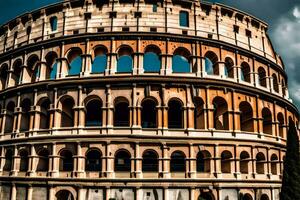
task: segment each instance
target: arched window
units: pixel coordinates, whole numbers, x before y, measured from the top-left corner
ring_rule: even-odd
[[[57,30],[57,18],[58,17],[54,16],[50,18],[50,24],[51,30],[52,32]]]
[[[82,65],[82,59],[81,57],[82,53],[81,49],[77,48],[74,48],[73,50],[72,48],[68,54],[67,58],[69,63],[68,75],[79,75],[81,71]]]
[[[251,81],[250,74],[251,70],[250,72],[250,67],[248,63],[244,62],[241,64],[241,73],[242,71],[241,75],[241,79],[246,82],[250,83]]]
[[[234,63],[232,59],[228,57],[226,58],[225,59],[225,73],[224,73],[226,77],[233,78],[234,78]]]
[[[49,113],[50,105],[50,100],[47,98],[43,100],[40,106],[40,129],[49,129],[50,127],[50,111]]]
[[[221,97],[215,97],[213,101],[214,109],[214,128],[217,130],[227,130],[229,129],[228,114],[228,106],[226,100]]]
[[[8,149],[5,154],[5,163],[3,167],[3,171],[10,171],[12,170],[13,162],[13,153],[11,149]]]
[[[265,172],[265,168],[264,170],[265,166],[265,161],[266,163],[265,159],[265,155],[264,154],[260,152],[260,154],[259,152],[256,156],[256,173],[259,174],[264,174]]]
[[[115,103],[114,118],[114,126],[124,127],[128,127],[130,125],[129,122],[129,114],[130,116],[129,108],[129,104],[127,100],[123,98],[118,98]]]
[[[194,111],[194,117],[195,123],[194,121],[195,127],[195,129],[203,129],[205,128],[205,124],[203,123],[205,123],[204,119],[205,121],[204,110],[204,103],[202,99],[197,97],[196,97],[194,101],[195,108]]]
[[[117,72],[124,73],[131,73],[133,69],[133,61],[132,57],[133,51],[129,46],[124,46],[120,48],[118,52],[117,68]]]
[[[11,101],[11,102],[8,103],[6,107],[6,111],[7,113],[5,123],[5,133],[11,133],[13,131],[14,117],[15,103]]]
[[[125,150],[121,150],[117,152],[115,156],[115,171],[118,172],[130,172],[131,170],[131,156],[129,152]]]
[[[278,123],[279,127],[279,135],[282,139],[284,136],[284,117],[282,113],[278,113],[277,115],[277,119],[279,124]]]
[[[22,172],[26,172],[28,171],[29,159],[27,150],[21,150],[19,154],[20,158],[20,164],[19,171]]]
[[[273,175],[277,175],[278,174],[277,169],[277,165],[279,162],[278,158],[276,154],[273,154],[271,157],[271,172]]]
[[[274,91],[278,93],[279,92],[278,81],[276,74],[274,74],[272,75],[273,83],[273,87]]]
[[[259,81],[260,86],[267,87],[266,78],[266,72],[264,68],[262,67],[261,67],[258,69]]]
[[[244,101],[242,102],[241,102],[239,106],[240,114],[240,125],[241,131],[253,132],[254,131],[253,122],[253,111],[251,106],[248,102]]]
[[[179,48],[178,48],[174,51],[172,61],[172,71],[175,73],[187,73],[191,72],[189,60],[190,55],[191,55],[189,51],[186,49],[181,47]]]
[[[102,170],[102,162],[101,158],[102,156],[100,151],[94,149],[87,152],[86,156],[85,171],[92,172],[101,172]]]
[[[48,150],[44,148],[45,149],[40,150],[37,154],[38,154],[38,162],[36,171],[41,172],[47,172],[49,169],[49,152]]]
[[[27,62],[27,67],[26,69],[28,74],[31,78],[31,82],[35,82],[37,78],[39,78],[40,73],[38,63],[39,63],[39,59],[38,56],[34,55],[30,56]]]
[[[268,195],[264,194],[262,194],[260,198],[260,200],[269,200],[269,199]]]
[[[218,56],[214,53],[211,51],[210,51],[205,54],[205,70],[208,75],[219,75],[218,58]]]
[[[286,85],[287,85],[284,79],[282,79],[282,93],[284,98],[286,95],[286,88],[287,90]]]
[[[0,88],[0,90],[2,90],[6,88],[6,84],[8,72],[8,66],[7,64],[3,64],[0,69],[0,85],[1,83]]]
[[[248,174],[249,172],[249,164],[250,158],[249,154],[245,151],[243,151],[242,153],[241,151],[240,158],[240,172],[243,174]]]
[[[168,127],[171,128],[183,128],[183,114],[182,103],[178,100],[173,99],[169,101],[168,106]]]
[[[215,200],[215,199],[212,193],[210,192],[201,192],[200,197],[199,195],[198,200]]]
[[[73,163],[73,153],[70,151],[65,149],[61,151],[60,156],[60,171],[73,171],[74,168]]]
[[[161,62],[160,57],[161,51],[157,46],[151,45],[146,48],[144,55],[143,65],[145,73],[146,72],[159,72],[161,67]]]
[[[22,110],[21,121],[21,125],[20,130],[23,131],[27,131],[29,130],[30,120],[30,113],[31,101],[28,99],[24,99],[26,100],[23,100],[21,104]]]
[[[101,46],[101,47],[96,48],[94,52],[94,56],[95,56],[93,61],[92,68],[92,73],[101,73],[105,72],[105,70],[107,66],[107,51],[106,47]]]
[[[85,123],[86,126],[102,126],[102,104],[101,100],[97,99],[94,99],[87,102],[86,106]]]
[[[271,111],[267,108],[263,108],[262,112],[263,124],[263,133],[267,134],[272,135],[272,115]]]
[[[55,52],[51,52],[47,54],[45,58],[46,60],[47,68],[46,75],[46,79],[48,79],[52,80],[56,79],[57,73],[58,64],[57,61],[58,56]]]
[[[156,128],[157,126],[157,117],[156,106],[156,102],[150,99],[149,99],[142,101],[142,127],[145,128]]]
[[[73,106],[74,108],[74,103],[73,99],[68,97],[69,98],[65,98],[61,103],[62,105],[61,122],[61,127],[73,127],[74,125],[74,113]]]
[[[22,81],[21,78],[21,73],[22,69],[21,71],[22,62],[19,58],[18,60],[14,62],[13,69],[12,78],[14,81],[14,86],[18,85]]]
[[[186,11],[180,11],[179,16],[179,25],[183,27],[189,27],[189,13]]]
[[[56,196],[56,200],[74,200],[74,198],[72,194],[72,193],[67,190],[60,190],[60,191],[56,193],[55,198]]]
[[[207,151],[200,151],[197,155],[197,172],[201,172],[208,173],[212,170],[210,168],[210,164],[211,154]]]
[[[159,168],[157,167],[159,166],[158,163],[158,156],[156,152],[152,150],[146,150],[143,154],[142,167],[142,171],[145,172],[158,172]]]
[[[231,152],[227,151],[223,151],[221,155],[221,172],[224,173],[231,173],[231,166],[232,156]]]
[[[176,152],[173,152],[171,156],[170,167],[170,171],[173,172],[185,172],[186,170],[186,165],[185,160],[186,162],[185,154],[183,152],[179,151],[174,151]]]

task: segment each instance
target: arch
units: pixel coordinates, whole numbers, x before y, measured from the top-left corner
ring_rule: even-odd
[[[73,160],[73,154],[70,150],[66,149],[63,149],[60,153],[60,165],[59,170],[62,171],[73,171],[74,167]]]
[[[267,87],[266,76],[266,72],[264,68],[263,67],[259,67],[258,71],[259,81],[260,86]]]
[[[82,50],[79,48],[73,48],[68,52],[67,57],[69,65],[68,71],[68,75],[79,75],[81,71],[82,65],[82,60],[81,56],[82,54]]]
[[[144,71],[145,72],[159,72],[161,68],[161,58],[160,60],[161,50],[155,45],[148,45],[145,50],[143,63]]]
[[[273,87],[274,91],[278,93],[279,91],[278,81],[277,76],[276,74],[272,74],[273,83]]]
[[[22,172],[26,172],[28,171],[29,161],[29,155],[27,150],[25,149],[21,149],[23,150],[20,150],[19,154],[20,158],[20,162],[19,171]]]
[[[85,122],[85,126],[102,126],[102,101],[99,99],[94,98],[86,103],[86,107]]]
[[[186,158],[185,154],[181,151],[176,151],[171,154],[170,169],[171,172],[185,172],[186,170]]]
[[[24,99],[21,104],[22,111],[21,118],[21,124],[20,131],[28,131],[30,127],[30,112],[29,112],[31,108],[31,103],[30,99]]]
[[[58,56],[56,52],[50,51],[52,52],[47,53],[46,57],[45,57],[47,68],[46,73],[46,77],[44,78],[52,80],[56,79],[57,74],[58,66],[57,60]]]
[[[27,61],[27,67],[26,69],[28,73],[31,78],[31,82],[35,82],[36,78],[39,78],[40,74],[39,65],[38,67],[39,61],[39,57],[36,55],[34,54],[30,56]]]
[[[285,127],[284,122],[284,117],[282,113],[280,111],[277,115],[277,120],[279,124],[278,123],[279,127],[279,135],[282,139],[284,136],[284,125]]]
[[[241,131],[253,132],[254,130],[253,110],[251,105],[248,102],[244,101],[242,102],[241,102],[239,106],[240,114],[240,125]]]
[[[41,100],[40,107],[40,124],[39,128],[42,129],[49,129],[50,127],[50,111],[49,113],[50,105],[50,100],[48,98],[44,98]]]
[[[234,64],[233,60],[229,57],[226,57],[225,60],[225,67],[224,69],[225,73],[224,71],[225,76],[230,78],[234,78]]]
[[[114,126],[125,127],[126,127],[130,126],[130,122],[129,119],[130,115],[129,104],[127,99],[122,97],[120,97],[115,100],[114,121]]]
[[[271,172],[273,175],[277,175],[278,174],[277,169],[277,164],[279,163],[278,156],[276,154],[272,154],[271,159]]]
[[[50,153],[49,153],[48,149],[44,148],[37,152],[38,158],[38,162],[36,171],[41,172],[48,172],[49,168],[49,157]]]
[[[262,112],[263,124],[263,133],[267,134],[272,135],[272,115],[271,111],[267,108],[265,108],[267,107],[263,108]]]
[[[244,61],[241,65],[241,79],[246,82],[250,83],[251,81],[251,77],[250,79],[251,72],[249,64],[245,62]]]
[[[55,196],[56,198],[56,200],[74,200],[74,196],[73,195],[70,191],[66,190],[61,190],[57,192]]]
[[[85,169],[85,171],[90,172],[101,172],[102,170],[102,153],[97,149],[91,149],[87,152],[86,156]]]
[[[21,74],[22,68],[21,70],[22,65],[22,61],[21,59],[17,59],[14,63],[13,65],[13,69],[12,78],[14,82],[14,86],[17,86],[22,81],[21,78]]]
[[[287,84],[283,78],[281,84],[282,82],[282,92],[284,98],[286,95],[286,91],[287,87],[286,89]]]
[[[200,197],[199,195],[198,200],[215,200],[214,195],[210,192],[201,192]]]
[[[253,200],[252,196],[250,194],[246,193],[247,194],[243,194],[242,199],[243,200]]]
[[[7,115],[6,113],[5,128],[5,133],[11,133],[13,131],[14,127],[13,128],[14,122],[14,117],[15,103],[12,101],[11,101],[7,104],[6,109],[6,111]]]
[[[132,48],[126,45],[123,46],[122,45],[118,51],[117,69],[117,72],[124,73],[131,73],[133,69],[133,52]]]
[[[107,66],[107,55],[108,51],[106,47],[104,46],[99,46],[94,49],[94,59],[92,65],[92,73],[101,73],[105,72],[105,70]]]
[[[214,128],[217,130],[229,130],[228,113],[228,106],[226,100],[223,98],[218,96],[213,99],[214,111]]]
[[[154,100],[150,99],[147,99],[143,101],[141,105],[142,107],[141,114],[142,112],[142,127],[145,128],[156,128],[157,126],[157,110],[156,108],[157,104]]]
[[[240,172],[243,174],[248,174],[249,172],[249,166],[250,156],[248,152],[244,151],[243,150],[240,154]]]
[[[62,109],[61,110],[61,127],[73,127],[74,125],[74,112],[73,108],[75,104],[73,98],[71,97],[66,97],[62,99],[61,102]]]
[[[214,52],[210,51],[209,51],[205,54],[204,58],[205,56],[205,70],[208,75],[219,75],[219,71],[218,62],[219,58],[218,57]]]
[[[208,173],[211,171],[210,161],[211,159],[211,155],[208,151],[204,150],[205,151],[199,151],[196,158],[197,160],[196,159],[197,164],[196,162],[197,168],[197,172],[201,172]]]
[[[58,20],[56,16],[52,16],[50,19],[50,27],[52,32],[57,30],[57,22]]]
[[[131,154],[126,150],[122,149],[122,150],[117,151],[115,155],[115,163],[114,161],[115,167],[115,171],[118,172],[130,172],[131,170]]]
[[[183,106],[181,101],[177,99],[171,99],[168,104],[168,127],[171,128],[183,128]]]
[[[158,172],[159,170],[159,166],[158,155],[156,151],[152,150],[145,150],[143,154],[142,167],[142,171],[145,172]]]
[[[11,149],[7,149],[5,155],[5,163],[3,167],[3,171],[11,171],[13,166],[13,151]]]
[[[179,25],[183,27],[189,27],[189,13],[186,11],[182,11],[182,9],[179,13]]]
[[[194,107],[195,105],[194,112],[194,119],[195,129],[204,129],[205,127],[205,123],[204,102],[200,97],[196,97],[194,100]]]
[[[262,194],[260,198],[260,200],[269,200],[269,198],[267,194]]]
[[[231,162],[233,157],[231,152],[226,150],[222,152],[221,157],[221,172],[224,173],[231,173]]]
[[[190,66],[189,59],[191,54],[186,48],[180,47],[174,51],[172,59],[172,71],[176,73],[187,73],[191,72],[191,68]]]
[[[260,153],[257,153],[256,158],[256,173],[259,174],[264,174],[265,172],[265,156],[262,152],[258,152]]]
[[[3,64],[0,69],[0,85],[1,83],[0,88],[0,90],[2,90],[6,88],[6,83],[8,75],[8,66],[7,64]]]

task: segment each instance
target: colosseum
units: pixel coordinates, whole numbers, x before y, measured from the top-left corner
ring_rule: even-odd
[[[299,116],[297,108],[292,104],[287,87],[287,76],[283,62],[275,51],[267,34],[268,24],[239,10],[224,5],[192,0],[66,0],[19,16],[0,27],[0,199],[7,200],[279,200],[288,124],[298,124]]]

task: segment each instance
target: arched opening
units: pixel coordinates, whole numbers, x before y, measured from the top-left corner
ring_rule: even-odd
[[[267,87],[266,78],[266,72],[264,68],[262,67],[261,66],[258,70],[259,82],[260,86]]]
[[[39,63],[39,59],[38,56],[34,55],[30,57],[29,58],[27,62],[27,67],[26,69],[28,73],[31,78],[31,82],[35,82],[37,77],[38,79],[40,74],[38,63]]]
[[[115,102],[114,119],[114,126],[123,127],[128,127],[130,125],[129,121],[130,113],[129,108],[129,104],[127,100],[128,99],[122,98],[118,98]]]
[[[81,56],[82,54],[82,50],[79,48],[73,48],[75,49],[71,49],[67,57],[69,65],[68,74],[69,75],[79,75],[81,71],[82,65],[82,60]]]
[[[11,102],[8,103],[6,107],[6,111],[7,113],[6,112],[5,128],[5,133],[11,133],[13,131],[14,117],[15,103],[11,101]]]
[[[19,171],[22,172],[27,172],[28,170],[29,162],[28,151],[26,150],[22,150],[19,152],[20,160],[20,164]]]
[[[50,27],[52,32],[57,30],[57,21],[58,21],[56,16],[54,16],[50,18]]]
[[[208,75],[219,75],[219,73],[218,60],[219,60],[217,55],[213,52],[212,51],[208,51],[205,55],[204,58],[205,56],[205,70]]]
[[[260,198],[260,200],[269,200],[269,199],[268,195],[264,194],[262,194]]]
[[[60,156],[60,171],[64,171],[66,172],[73,171],[74,168],[73,163],[73,153],[69,150],[65,149],[61,151]]]
[[[144,54],[144,58],[143,62],[144,72],[159,72],[161,67],[161,58],[160,60],[161,51],[157,46],[151,45],[147,47]]]
[[[240,158],[240,172],[243,174],[248,174],[249,172],[249,168],[250,154],[249,156],[248,152],[244,151],[242,153],[241,151]]]
[[[174,152],[173,152],[171,156],[170,167],[170,171],[173,172],[185,172],[186,170],[186,158],[184,153],[180,151],[176,151]]]
[[[284,79],[282,79],[282,93],[284,98],[286,95],[286,90],[287,88],[286,87],[287,85]]]
[[[221,155],[221,172],[224,173],[231,173],[231,162],[233,157],[232,156],[231,152],[227,151],[223,151]]]
[[[250,73],[251,75],[250,71],[251,72],[249,64],[245,62],[244,61],[241,65],[241,80],[242,80],[249,83],[251,82]]]
[[[284,117],[282,113],[278,113],[277,115],[277,119],[279,124],[278,123],[279,129],[279,135],[282,139],[284,136]]]
[[[195,129],[203,129],[205,128],[205,124],[204,107],[204,103],[202,99],[198,97],[196,97],[194,101],[194,107],[195,105],[194,113],[194,117],[195,123],[194,121],[195,127]]]
[[[3,171],[10,171],[12,170],[13,162],[13,151],[10,149],[8,149],[5,154],[5,163],[3,167]]]
[[[1,83],[0,88],[2,90],[6,88],[6,83],[8,75],[8,66],[7,64],[3,64],[0,69],[0,85]]]
[[[142,167],[142,171],[145,172],[158,172],[159,168],[157,167],[159,166],[158,157],[157,153],[153,150],[146,150],[143,154]]]
[[[210,192],[201,192],[200,197],[199,195],[198,200],[215,200],[215,199],[212,193]]]
[[[217,130],[229,130],[228,113],[228,106],[226,100],[221,97],[215,97],[213,101],[214,109],[214,128]]]
[[[196,160],[197,168],[197,172],[208,173],[211,171],[210,166],[211,154],[207,151],[202,151],[198,152]]]
[[[131,47],[127,46],[124,46],[120,48],[118,52],[117,68],[117,72],[124,73],[131,73],[133,69],[133,51]]]
[[[67,190],[62,190],[58,192],[57,192],[55,196],[56,198],[56,200],[74,200],[74,198],[72,194],[72,193]]]
[[[151,99],[148,99],[143,101],[141,107],[142,105],[142,127],[145,128],[156,128],[157,126],[157,116],[156,107],[156,103],[155,101]]]
[[[168,106],[168,127],[171,128],[183,128],[183,111],[182,104],[179,100],[173,99],[169,101]]]
[[[129,152],[125,150],[121,150],[117,152],[115,156],[115,171],[118,172],[130,172],[131,170],[131,156]]]
[[[279,91],[278,80],[276,74],[274,74],[272,75],[273,83],[273,87],[274,91],[278,93]]]
[[[98,99],[93,99],[89,101],[88,101],[86,105],[85,123],[85,126],[102,126],[102,101]]]
[[[105,72],[105,70],[107,66],[107,53],[108,51],[106,47],[102,46],[98,47],[94,50],[94,59],[92,65],[92,73],[101,73]]]
[[[101,160],[102,155],[100,151],[95,149],[92,149],[91,151],[90,149],[86,155],[85,171],[90,172],[101,172],[102,170],[102,158]]]
[[[47,98],[43,100],[40,106],[40,129],[49,129],[50,127],[50,111],[49,113],[50,105],[50,100]]]
[[[61,103],[62,104],[61,121],[61,127],[73,127],[74,125],[74,109],[73,111],[74,104],[75,104],[73,99],[69,97],[64,99],[63,99]]]
[[[189,51],[186,49],[181,47],[179,48],[178,48],[174,51],[172,61],[172,71],[175,73],[187,73],[191,72],[189,60],[190,55],[191,55]]]
[[[21,79],[21,73],[22,69],[21,71],[22,62],[19,58],[18,60],[14,62],[13,67],[12,80],[13,78],[14,84],[12,85],[17,86],[19,83],[20,85]]]
[[[265,161],[266,163],[265,159],[265,155],[264,154],[260,152],[260,154],[259,152],[256,156],[256,173],[259,174],[264,174],[265,172]]]
[[[243,200],[253,200],[252,196],[249,194],[243,194],[242,199]]]
[[[225,60],[225,67],[224,71],[225,71],[224,73],[226,77],[233,78],[234,78],[234,63],[232,59],[228,57],[226,57]]]
[[[279,162],[278,158],[276,154],[273,154],[271,157],[271,172],[273,175],[277,175],[278,174],[277,169],[277,165]]]
[[[30,113],[31,101],[28,99],[24,99],[21,104],[22,111],[21,120],[21,124],[20,131],[27,131],[29,130],[30,122]]]
[[[266,134],[272,135],[272,115],[271,111],[267,108],[263,108],[262,112],[263,124],[263,132]]]
[[[240,114],[240,125],[241,131],[253,132],[254,131],[253,120],[253,111],[251,106],[248,102],[244,101],[242,102],[241,102],[239,106]]]
[[[48,79],[52,80],[56,79],[57,73],[58,64],[57,61],[58,55],[54,52],[50,52],[46,55],[45,59],[46,59],[47,68],[46,75],[46,79]]]
[[[38,162],[36,171],[37,170],[39,172],[48,172],[49,170],[49,151],[46,149],[44,148],[37,153],[38,157]]]

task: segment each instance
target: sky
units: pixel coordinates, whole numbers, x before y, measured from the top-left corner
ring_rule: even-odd
[[[208,1],[222,3],[242,10],[261,19],[269,24],[269,28],[268,33],[277,52],[283,59],[289,79],[289,89],[290,95],[296,105],[300,108],[300,0],[206,0]],[[23,13],[53,3],[59,2],[61,0],[0,0],[0,25],[15,17]]]

